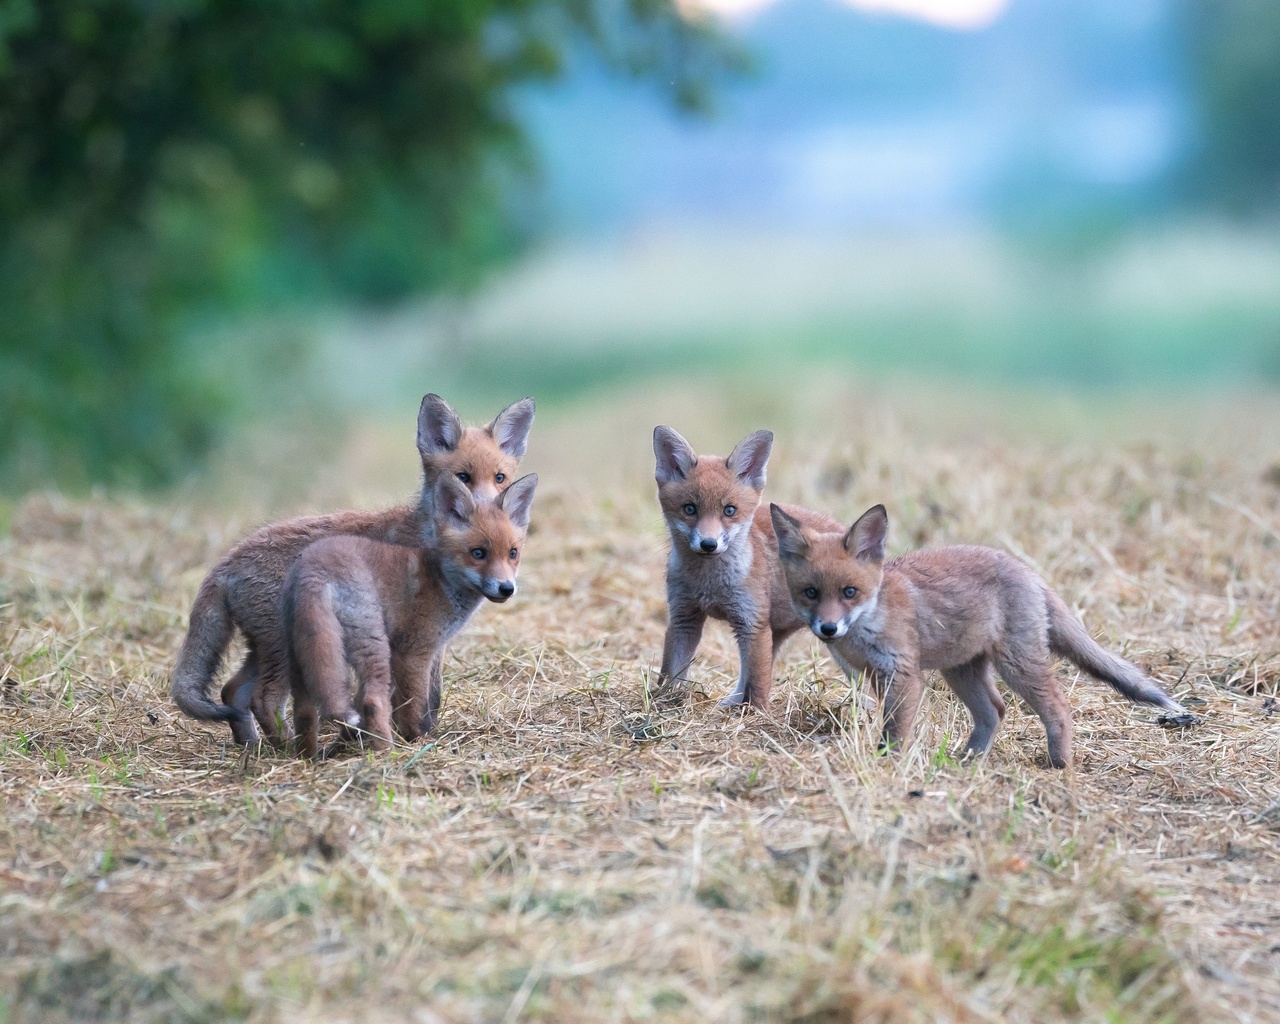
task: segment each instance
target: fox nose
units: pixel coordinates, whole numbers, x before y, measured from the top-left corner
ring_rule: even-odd
[[[497,589],[500,596],[505,599],[511,597],[514,593],[516,589],[515,584],[509,581],[504,581],[499,584]]]
[[[837,632],[838,627],[836,623],[830,622],[823,622],[820,626],[820,631],[823,636],[829,637],[833,637]]]
[[[711,552],[715,551],[718,545],[717,540],[710,538],[703,538],[700,542],[700,548],[705,552]]]

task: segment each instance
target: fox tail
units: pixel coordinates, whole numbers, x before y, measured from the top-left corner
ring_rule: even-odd
[[[1170,716],[1191,718],[1190,713],[1129,661],[1107,651],[1096,643],[1058,595],[1046,587],[1050,648],[1057,655],[1069,659],[1087,673],[1108,684],[1131,701],[1162,707]]]
[[[214,679],[233,634],[234,624],[217,579],[211,574],[202,584],[191,612],[189,627],[172,676],[171,691],[174,702],[186,715],[199,720],[228,722],[237,736],[246,731],[253,731],[252,715],[246,710],[230,706],[214,699],[210,693]]]

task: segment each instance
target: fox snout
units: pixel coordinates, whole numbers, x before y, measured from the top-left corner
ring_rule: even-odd
[[[828,621],[815,616],[810,622],[811,630],[820,640],[827,641],[842,637],[848,632],[848,625],[843,619]]]
[[[723,533],[707,536],[695,530],[689,542],[692,549],[700,554],[707,555],[717,554],[727,546]]]
[[[500,580],[487,576],[482,582],[482,590],[486,598],[496,603],[503,603],[515,594],[517,588],[515,582],[511,580]]]

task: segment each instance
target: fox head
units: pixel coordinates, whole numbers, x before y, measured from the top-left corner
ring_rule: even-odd
[[[438,395],[428,393],[422,400],[418,419],[417,442],[424,474],[424,496],[428,495],[441,477],[454,477],[482,501],[492,501],[513,481],[520,461],[526,450],[528,436],[534,419],[535,405],[533,398],[525,398],[507,407],[484,427],[466,427],[448,403]]]
[[[734,541],[749,530],[766,480],[766,468],[773,440],[772,431],[757,431],[740,442],[726,459],[716,456],[698,457],[686,440],[671,428],[661,425],[655,428],[653,440],[659,501],[675,545],[686,545],[695,555],[713,557],[727,550]]]
[[[780,557],[793,605],[819,639],[829,641],[845,636],[856,621],[875,610],[882,578],[888,523],[887,513],[883,505],[877,505],[866,512],[845,532],[821,533],[808,529],[774,503],[770,509]]]
[[[435,486],[434,497],[436,540],[435,546],[445,575],[454,583],[498,603],[504,602],[516,593],[516,577],[530,517],[531,507],[538,480],[536,474],[529,474],[513,482],[491,502],[479,501],[456,476],[442,476]]]

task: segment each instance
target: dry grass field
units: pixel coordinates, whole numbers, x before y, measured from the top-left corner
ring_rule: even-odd
[[[287,466],[223,467],[206,483],[163,498],[30,496],[6,510],[0,536],[0,1021],[884,1021],[1280,1021],[1280,401],[1262,395],[1077,402],[1044,392],[957,394],[945,388],[863,387],[813,374],[806,379],[653,388],[542,411],[526,465],[543,475],[518,598],[503,608],[485,607],[451,652],[441,733],[421,746],[315,764],[228,745],[229,732],[186,720],[167,701],[168,678],[198,583],[219,554],[260,520],[289,511],[391,501],[414,487],[413,419],[358,428],[333,455],[281,447]],[[892,550],[962,540],[1006,547],[1042,571],[1102,641],[1140,663],[1205,719],[1200,728],[1173,732],[1065,664],[1059,668],[1076,712],[1076,769],[1048,770],[1041,724],[1015,702],[988,758],[970,765],[950,758],[969,728],[960,704],[940,685],[929,693],[912,748],[899,758],[875,755],[876,716],[810,637],[794,639],[779,667],[771,716],[717,711],[737,665],[727,631],[712,627],[693,672],[702,692],[683,708],[662,707],[647,696],[662,642],[665,539],[652,491],[649,430],[670,421],[702,449],[719,452],[757,425],[778,430],[769,493],[850,517],[877,500],[890,508]]]

